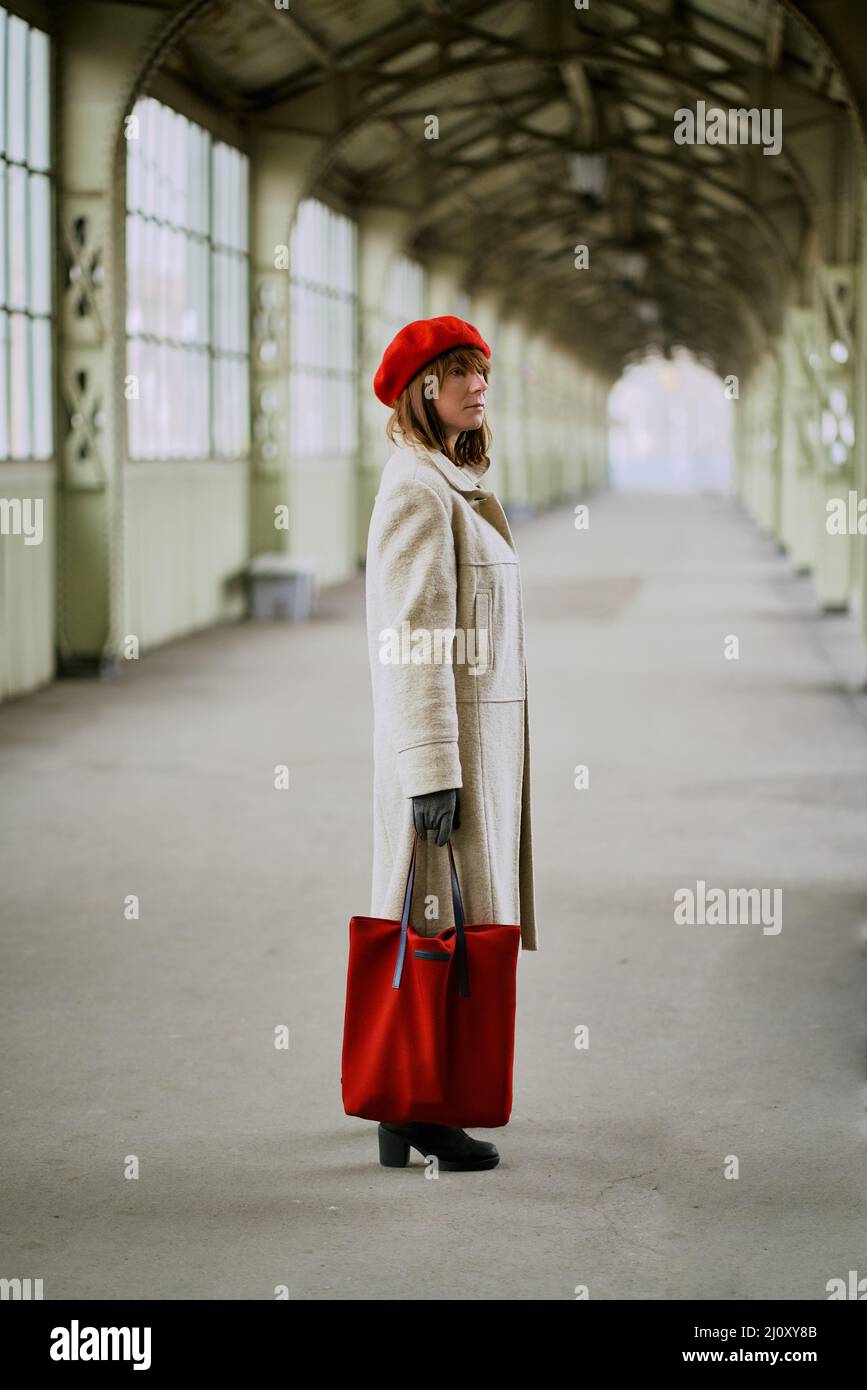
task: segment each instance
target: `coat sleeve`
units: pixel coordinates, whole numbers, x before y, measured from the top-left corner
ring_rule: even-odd
[[[375,647],[377,697],[374,717],[383,723],[395,752],[402,795],[409,797],[462,786],[454,673],[451,659],[456,610],[457,576],[453,531],[447,509],[434,490],[418,479],[407,480],[377,504],[372,537],[372,572],[367,578],[377,586],[377,611],[386,630],[371,634]],[[429,644],[426,660],[418,660],[423,636]],[[436,630],[445,635],[438,649],[435,639]],[[395,643],[400,644],[400,658],[395,660]],[[389,648],[388,633],[397,634]],[[417,659],[405,660],[407,651]]]

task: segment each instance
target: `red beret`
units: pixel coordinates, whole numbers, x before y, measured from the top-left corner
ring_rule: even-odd
[[[447,315],[410,322],[400,330],[386,349],[374,379],[374,391],[379,400],[388,406],[393,406],[405,387],[426,364],[442,354],[459,347],[470,346],[479,348],[489,360],[492,351],[474,326],[456,316]]]

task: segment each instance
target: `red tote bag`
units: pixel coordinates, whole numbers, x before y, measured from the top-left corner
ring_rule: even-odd
[[[448,841],[455,925],[434,936],[422,936],[409,924],[418,840],[417,833],[412,848],[401,921],[356,917],[351,918],[341,1077],[345,1113],[392,1124],[416,1121],[463,1127],[498,1127],[508,1124],[512,1103],[517,961],[521,930],[519,925],[466,925],[452,846]]]

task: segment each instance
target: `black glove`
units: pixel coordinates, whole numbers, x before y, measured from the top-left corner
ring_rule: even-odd
[[[436,844],[444,847],[452,832],[460,828],[460,812],[458,794],[458,789],[450,789],[412,797],[414,827],[420,838],[426,842],[428,829],[436,831]]]

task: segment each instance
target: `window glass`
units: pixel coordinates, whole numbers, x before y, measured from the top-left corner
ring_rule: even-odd
[[[207,130],[150,97],[136,103],[127,152],[127,304],[128,372],[137,382],[138,398],[128,402],[128,445],[130,458],[174,458],[243,457],[249,450],[249,255],[247,205],[248,160],[241,152],[213,139]]]
[[[304,199],[299,207],[290,242],[290,448],[295,455],[350,454],[357,448],[357,231],[355,222],[315,199]]]
[[[52,258],[50,168],[50,53],[48,36],[0,8],[0,458],[50,458],[53,447],[51,314],[52,302]]]

